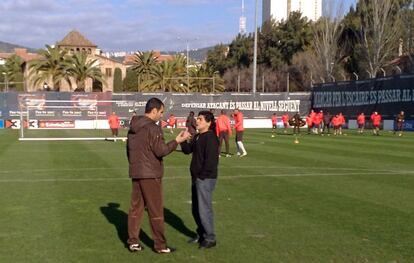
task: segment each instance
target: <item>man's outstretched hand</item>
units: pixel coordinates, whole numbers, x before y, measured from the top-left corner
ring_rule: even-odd
[[[185,131],[181,131],[177,136],[175,140],[176,140],[178,144],[182,143],[182,142],[186,141],[191,138],[191,134],[186,130]]]

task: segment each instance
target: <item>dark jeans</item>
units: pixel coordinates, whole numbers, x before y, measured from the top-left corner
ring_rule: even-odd
[[[327,133],[330,133],[330,123],[323,123],[323,132],[324,134],[327,129]]]
[[[298,126],[294,126],[293,129],[293,133],[296,134],[300,134],[300,127]]]
[[[214,241],[216,240],[214,229],[214,215],[212,205],[212,197],[213,191],[215,187],[217,179],[206,179],[202,180],[193,178],[192,181],[192,211],[193,217],[197,226],[197,230],[196,231],[199,236],[201,240]]]
[[[402,132],[403,130],[403,122],[396,122],[396,131],[398,131]]]

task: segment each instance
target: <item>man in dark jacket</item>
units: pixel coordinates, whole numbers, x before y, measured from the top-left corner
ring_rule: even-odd
[[[193,137],[196,133],[196,121],[194,117],[194,113],[192,110],[189,114],[188,118],[187,116],[186,125],[187,130]]]
[[[402,136],[403,132],[403,127],[405,120],[405,116],[404,111],[401,111],[396,117],[396,130],[395,128],[394,133],[395,135],[398,130],[398,135],[401,136]]]
[[[200,111],[196,122],[199,133],[194,137],[190,143],[184,142],[181,145],[182,151],[186,154],[192,153],[192,157],[190,169],[192,180],[192,214],[197,226],[197,236],[193,239],[189,241],[192,243],[199,243],[199,249],[207,249],[216,246],[216,238],[214,230],[214,218],[212,206],[212,194],[216,184],[218,169],[218,154],[219,142],[215,132],[215,126],[214,115],[208,111]]]
[[[298,112],[290,119],[289,124],[294,127],[293,130],[293,134],[300,134],[300,127],[304,125],[304,122],[300,116],[299,112]]]
[[[327,131],[328,136],[330,133],[330,125],[332,117],[330,113],[328,112],[326,112],[323,116],[323,132],[321,133],[322,135]]]
[[[163,198],[162,189],[163,165],[163,157],[175,150],[178,144],[188,139],[190,136],[188,132],[181,132],[175,139],[165,144],[162,129],[155,123],[162,118],[164,110],[164,105],[158,98],[152,98],[146,104],[144,116],[134,116],[131,121],[131,126],[128,134],[127,153],[129,164],[129,175],[132,180],[132,187],[131,202],[128,217],[128,243],[130,251],[135,252],[143,249],[139,242],[139,233],[145,207],[147,208],[150,220],[154,243],[154,250],[159,253],[172,253],[175,249],[167,247],[164,232]]]

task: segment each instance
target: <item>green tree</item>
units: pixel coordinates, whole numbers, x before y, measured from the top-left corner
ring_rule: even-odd
[[[283,59],[280,48],[280,32],[278,28],[278,25],[274,19],[270,19],[264,23],[259,33],[258,50],[258,64],[263,64],[263,66],[275,69],[279,67],[283,64]]]
[[[280,23],[278,27],[278,35],[280,39],[277,45],[281,52],[283,61],[287,64],[290,65],[294,54],[304,51],[306,47],[310,45],[312,38],[312,32],[308,21],[306,17],[302,17],[300,12],[292,12],[287,20]]]
[[[126,91],[137,91],[138,89],[138,78],[136,72],[131,69],[128,68],[126,71],[126,75],[123,81],[123,90]]]
[[[134,71],[135,71],[138,77],[138,91],[145,89],[148,84],[147,82],[152,78],[152,76],[157,69],[157,58],[154,53],[155,52],[151,51],[149,52],[139,52],[135,54],[134,59],[134,65],[130,68]]]
[[[18,91],[22,91],[24,90],[24,86],[23,81],[24,81],[23,72],[23,68],[22,68],[24,63],[23,59],[18,56],[14,54],[8,58],[7,59],[4,68],[7,79],[9,89],[14,89]],[[6,82],[6,78],[4,78],[4,82]]]
[[[60,89],[60,81],[67,81],[70,85],[70,81],[65,69],[68,65],[70,59],[68,55],[66,50],[62,50],[57,47],[52,47],[46,44],[46,49],[38,51],[41,58],[29,62],[29,67],[30,71],[29,76],[31,76],[33,81],[33,85],[37,86],[46,82],[53,81],[48,85],[53,89],[59,91]]]
[[[224,81],[218,73],[218,71],[215,72],[212,68],[209,68],[206,64],[199,66],[195,67],[190,71],[191,81],[191,91],[194,92],[210,93],[211,92],[221,92],[225,90],[224,85]]]
[[[344,54],[348,54],[342,58],[342,62],[345,70],[351,75],[355,73],[359,75],[361,70],[360,69],[360,51],[362,47],[359,42],[359,38],[361,26],[360,18],[358,13],[352,5],[350,9],[345,16],[342,21],[343,25],[343,29],[341,34],[339,38],[339,44],[340,42]]]
[[[6,69],[4,65],[0,65],[0,81],[1,85],[0,86],[0,90],[3,90],[4,86],[5,79]]]
[[[114,73],[113,86],[114,92],[122,92],[123,88],[122,77],[122,72],[120,68],[115,68]]]
[[[207,57],[206,62],[207,67],[212,68],[212,70],[221,72],[219,74],[223,74],[227,68],[228,67],[227,56],[229,48],[228,46],[223,44],[218,44],[220,45],[216,45],[213,49],[208,51],[207,53]]]
[[[143,90],[148,91],[154,91],[161,90],[171,92],[188,92],[189,88],[187,87],[186,74],[186,58],[183,56],[175,56],[172,60],[168,61],[164,61],[156,64],[155,69],[151,74],[149,79],[143,82],[142,85]]]
[[[253,36],[251,35],[248,36],[239,34],[231,43],[229,46],[228,56],[227,54],[228,66],[229,68],[234,67],[243,68],[248,67],[253,61]]]
[[[72,57],[72,58],[65,68],[66,71],[69,77],[73,78],[75,80],[77,87],[75,91],[85,91],[86,80],[91,79],[94,81],[100,81],[101,83],[105,83],[102,73],[100,69],[97,65],[98,65],[97,59],[88,59],[88,56],[86,52],[76,52]]]

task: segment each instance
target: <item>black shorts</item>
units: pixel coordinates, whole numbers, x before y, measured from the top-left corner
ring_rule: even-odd
[[[276,124],[272,124],[272,128],[275,129],[277,128],[277,125]]]
[[[239,141],[243,141],[243,131],[236,131],[236,142]]]
[[[364,127],[364,124],[358,124],[358,128],[360,129]]]

